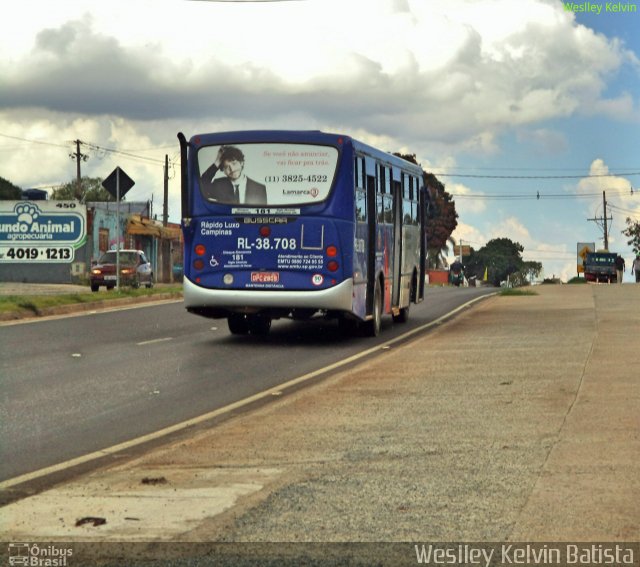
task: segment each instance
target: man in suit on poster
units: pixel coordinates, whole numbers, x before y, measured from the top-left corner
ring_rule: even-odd
[[[201,177],[201,185],[204,197],[209,200],[223,203],[254,204],[263,205],[267,204],[266,186],[247,177],[244,173],[245,157],[241,150],[233,146],[221,146],[214,162],[204,173]],[[214,178],[220,169],[224,172],[225,177]]]

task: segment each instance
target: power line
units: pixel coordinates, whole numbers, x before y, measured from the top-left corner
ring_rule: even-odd
[[[450,193],[451,197],[460,200],[532,200],[555,199],[575,199],[590,198],[601,195],[601,192],[595,193],[577,193],[573,194],[563,193],[559,194],[555,193],[543,193],[538,191],[535,193],[506,194],[470,194]],[[606,190],[617,195],[627,194],[630,190],[622,189],[608,189]],[[630,194],[634,196],[638,193],[631,188]]]
[[[487,167],[479,166],[468,166],[456,165],[456,171],[464,171],[468,170],[473,171],[563,171],[570,172],[568,171],[583,172],[585,167],[549,167],[545,168],[539,167],[513,167],[485,166]],[[619,171],[624,170],[633,170],[639,168],[640,166],[613,166],[609,165],[608,167]]]
[[[15,136],[8,135],[0,133],[0,136],[6,138],[17,140],[30,143],[45,145],[56,147],[60,147],[67,148],[67,145],[58,144],[39,140],[35,140],[23,138]]]
[[[636,217],[640,218],[640,210],[635,210],[627,209],[613,205],[609,203],[609,208],[618,211],[623,212],[628,214],[632,217]]]
[[[582,179],[593,178],[616,177],[623,177],[640,175],[640,172],[617,173],[578,175],[553,175],[545,176],[537,175],[533,176],[511,175],[487,175],[473,174],[451,173],[439,173],[432,171],[429,172],[438,177],[463,177],[470,178],[493,179],[525,179],[529,180],[534,179]]]
[[[164,160],[162,159],[138,155],[131,153],[133,151],[118,150],[111,148],[107,148],[94,143],[77,140],[70,141],[64,144],[42,141],[4,134],[0,133],[1,137],[17,140],[24,142],[63,148],[68,148],[68,144],[76,144],[76,149],[74,159],[80,152],[78,144],[83,145],[95,151],[102,151],[117,154],[127,158],[150,162],[151,163],[164,165]],[[136,151],[151,151],[169,148],[173,148],[175,146],[158,146],[160,147],[142,149]]]
[[[87,142],[82,142],[82,144],[94,150],[107,152],[130,158],[135,159],[142,161],[146,161],[151,163],[164,165],[164,159],[153,158],[146,156],[142,156],[131,153],[126,151],[103,147],[93,143]]]

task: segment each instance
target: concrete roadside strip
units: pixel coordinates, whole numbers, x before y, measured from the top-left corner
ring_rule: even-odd
[[[97,471],[0,509],[0,528],[4,541],[170,541],[174,542],[271,541],[640,541],[640,388],[637,370],[640,329],[640,286],[583,286],[540,286],[532,296],[489,298],[428,334],[389,348],[381,355],[246,414],[125,463]],[[76,524],[84,517],[104,518],[104,525]]]

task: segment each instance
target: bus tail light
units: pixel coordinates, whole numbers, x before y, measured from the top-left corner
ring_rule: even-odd
[[[204,261],[201,259],[196,259],[193,264],[194,268],[197,270],[202,270],[204,267]]]
[[[331,272],[335,272],[338,270],[339,266],[338,262],[334,260],[330,260],[327,265],[327,269]]]
[[[326,248],[326,253],[328,257],[335,258],[338,254],[338,250],[336,246],[331,245]]]
[[[271,234],[271,229],[268,225],[264,225],[260,227],[259,232],[262,237],[269,237]]]
[[[206,253],[206,249],[204,245],[200,244],[196,245],[194,250],[195,252],[198,256],[202,256]]]

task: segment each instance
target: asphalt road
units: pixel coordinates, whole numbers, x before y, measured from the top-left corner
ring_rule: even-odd
[[[108,447],[212,411],[307,373],[344,359],[434,320],[474,297],[493,292],[489,289],[430,288],[425,303],[412,307],[409,323],[393,325],[390,318],[384,318],[382,335],[375,339],[363,337],[346,338],[338,334],[336,322],[315,321],[309,322],[274,321],[270,335],[264,338],[231,336],[224,320],[207,320],[186,313],[181,301],[0,326],[0,480],[5,480]]]

